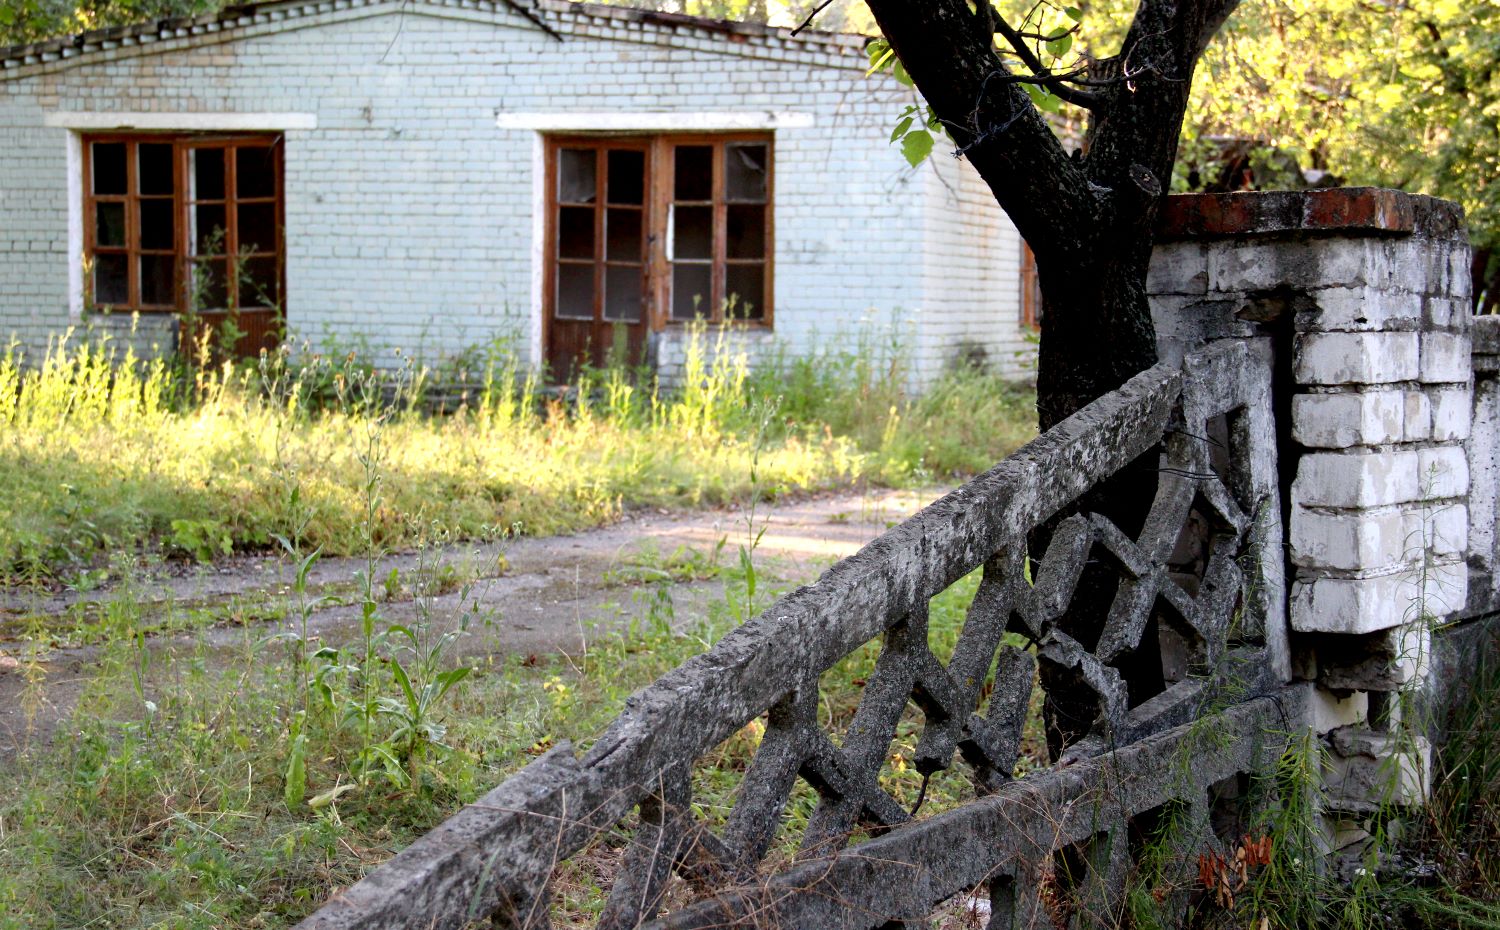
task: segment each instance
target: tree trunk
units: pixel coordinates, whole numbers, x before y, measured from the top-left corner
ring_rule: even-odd
[[[1154,217],[1169,182],[1196,60],[1238,0],[1142,0],[1119,57],[1090,62],[1091,86],[1076,97],[1086,97],[1093,117],[1084,152],[1068,153],[995,50],[996,15],[985,0],[972,9],[968,0],[867,0],[893,50],[964,155],[978,171],[1036,255],[1044,310],[1038,381],[1040,426],[1046,429],[1156,362],[1155,339],[1144,291]]]
[[[887,39],[930,107],[994,194],[1036,256],[1043,308],[1038,380],[1039,426],[1047,430],[1158,361],[1145,285],[1155,216],[1169,183],[1196,61],[1239,0],[1141,0],[1119,56],[1088,62],[1086,83],[1073,88],[1048,86],[1091,111],[1092,121],[1082,150],[1067,152],[1020,82],[1050,79],[1045,73],[1013,74],[995,51],[997,30],[1012,44],[1008,52],[1041,67],[1024,40],[983,0],[910,0],[866,0]],[[1102,514],[1130,536],[1138,535],[1156,487],[1155,454],[1149,453],[1079,501],[1076,508]],[[1041,663],[1047,694],[1048,742],[1054,754],[1090,730],[1097,712],[1093,695],[1073,671]],[[1060,627],[1089,649],[1096,644],[1119,580],[1110,570],[1096,563],[1087,569]],[[1034,555],[1039,555],[1051,533],[1043,526],[1029,542]],[[1144,673],[1127,660],[1119,670],[1132,683]]]

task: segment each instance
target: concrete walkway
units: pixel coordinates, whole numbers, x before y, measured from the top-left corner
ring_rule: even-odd
[[[751,515],[744,510],[634,513],[613,525],[585,533],[391,554],[379,560],[374,575],[383,599],[392,570],[398,582],[380,608],[383,623],[411,623],[425,614],[435,629],[453,628],[467,614],[471,634],[460,641],[466,654],[577,653],[594,637],[628,628],[631,622],[663,607],[662,589],[669,595],[673,625],[687,626],[704,617],[708,604],[723,596],[726,574],[738,568],[738,547],[749,544]],[[188,611],[196,615],[192,633],[152,633],[153,666],[168,667],[175,653],[204,646],[224,652],[298,621],[252,619],[294,612],[294,568],[285,557],[237,557],[212,566],[170,566],[154,574],[87,592],[7,591],[0,595],[0,757],[49,736],[67,719],[99,664],[99,647],[69,642],[79,614],[102,614],[116,601],[157,630],[180,628]],[[759,504],[754,515],[754,531],[765,528],[754,555],[763,584],[785,587],[810,582],[833,561],[848,555],[944,492],[942,488],[912,492],[841,492]],[[337,645],[359,635],[362,558],[331,558],[318,561],[309,574],[308,634]],[[432,597],[413,597],[413,580],[420,575],[444,579]]]

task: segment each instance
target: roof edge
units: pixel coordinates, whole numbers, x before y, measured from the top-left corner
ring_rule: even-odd
[[[95,50],[102,45],[147,38],[187,38],[255,24],[257,18],[268,15],[289,23],[310,15],[360,5],[346,0],[262,0],[228,5],[217,13],[163,19],[87,31],[13,46],[0,46],[0,75],[14,68],[44,63],[56,64],[59,60]],[[869,37],[859,34],[806,29],[794,34],[790,28],[571,0],[466,0],[457,4],[464,9],[507,8],[529,19],[535,14],[549,14],[563,18],[598,18],[669,28],[687,28],[717,35],[751,37],[844,50],[862,47]],[[442,7],[454,5],[436,0],[413,0],[416,4]],[[554,22],[540,26],[548,31]]]

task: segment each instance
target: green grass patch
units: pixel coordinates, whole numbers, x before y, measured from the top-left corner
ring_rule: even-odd
[[[441,734],[417,766],[403,758],[403,782],[376,765],[361,767],[362,725],[344,701],[304,703],[304,664],[284,643],[247,629],[238,645],[212,648],[202,639],[169,653],[152,652],[140,638],[114,638],[103,652],[102,666],[53,746],[22,756],[0,776],[0,927],[271,928],[291,925],[324,900],[565,736],[584,747],[620,709],[629,694],[700,651],[734,625],[741,580],[731,579],[729,592],[691,629],[675,632],[656,606],[633,628],[572,657],[494,657],[454,664],[439,657],[431,671],[470,670],[432,712]],[[721,820],[763,731],[757,720],[708,756],[698,768],[695,804],[710,822]],[[624,837],[608,833],[563,870],[557,891],[566,915],[578,920],[596,912]],[[877,648],[860,649],[824,677],[826,726],[836,739],[851,718]],[[914,804],[921,780],[908,764],[921,715],[912,707],[900,728],[883,781],[902,803]],[[978,580],[971,576],[934,601],[929,628],[935,649],[951,648]],[[967,784],[956,774],[932,780],[923,811],[939,810],[967,796]],[[785,861],[816,797],[802,785],[789,808],[790,829],[772,861]],[[396,697],[395,662],[367,665],[369,683],[379,698]],[[376,739],[395,746],[396,715],[378,714]],[[379,648],[421,677],[420,664],[389,639]],[[295,798],[288,798],[289,757],[305,760]],[[359,696],[359,681],[334,687],[342,699]],[[345,648],[339,661],[358,662],[358,643]],[[779,593],[762,590],[757,607]]]
[[[65,339],[30,366],[14,351],[0,358],[0,572],[4,582],[97,582],[103,553],[147,550],[186,560],[210,561],[236,551],[273,549],[281,536],[331,555],[410,545],[436,525],[454,539],[478,539],[515,531],[541,535],[600,525],[632,507],[693,507],[741,501],[749,492],[757,448],[766,453],[753,483],[769,495],[864,483],[892,486],[917,484],[986,468],[1034,435],[1034,404],[1028,392],[978,371],[956,371],[919,396],[910,396],[901,353],[862,346],[829,358],[788,360],[756,370],[721,337],[700,328],[691,340],[681,388],[666,392],[643,374],[615,369],[589,372],[561,394],[545,394],[505,351],[491,351],[465,373],[474,387],[460,408],[443,416],[425,413],[430,386],[455,374],[408,367],[377,373],[354,354],[279,354],[247,368],[200,367],[175,359],[144,361],[107,343]],[[370,458],[377,459],[381,506],[364,514]]]

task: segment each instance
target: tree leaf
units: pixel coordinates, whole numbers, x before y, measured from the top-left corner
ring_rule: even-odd
[[[1061,111],[1061,100],[1041,86],[1032,84],[1023,84],[1023,86],[1037,108],[1043,112],[1055,114]]]
[[[913,122],[913,117],[907,116],[898,122],[891,135],[890,141],[893,143],[907,133]]]
[[[1048,52],[1054,56],[1059,58],[1067,54],[1073,44],[1073,34],[1069,33],[1055,39],[1049,40],[1046,44]]]
[[[346,783],[332,788],[313,797],[306,802],[308,807],[312,809],[317,809],[327,806],[345,793],[356,790],[359,786],[355,783]]]
[[[926,130],[916,130],[906,134],[902,141],[902,153],[912,167],[916,167],[931,154],[934,146],[933,136]]]
[[[909,87],[914,87],[914,82],[907,72],[903,64],[897,59],[893,66],[893,74],[897,81],[904,86]]]
[[[1083,17],[1083,11],[1077,7],[1071,6],[1063,7],[1063,13],[1075,22],[1081,22]]]

